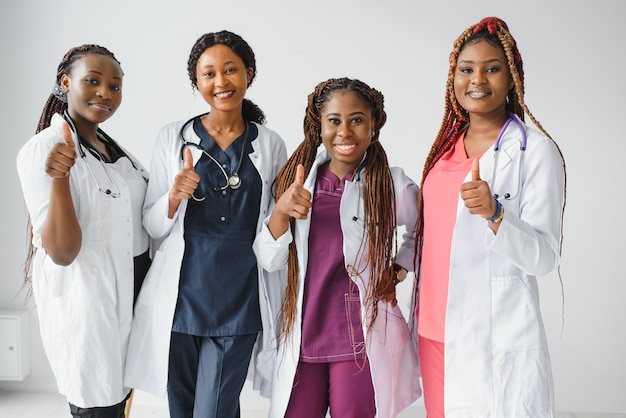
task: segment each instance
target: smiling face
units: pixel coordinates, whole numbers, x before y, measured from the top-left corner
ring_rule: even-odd
[[[471,116],[495,116],[500,117],[505,113],[506,99],[509,91],[514,85],[507,65],[507,61],[502,49],[485,41],[480,41],[468,45],[461,51],[458,57],[454,78],[454,92],[459,103]]]
[[[196,66],[196,85],[202,96],[214,112],[240,110],[253,72],[253,68],[246,68],[242,59],[226,45],[216,44],[206,49],[199,57]]]
[[[116,111],[122,102],[122,85],[123,73],[118,62],[111,57],[96,53],[89,53],[77,60],[71,69],[71,73],[62,75],[60,83],[62,89],[67,93],[68,105],[68,111],[80,132],[82,126],[96,126],[110,118]]]
[[[342,90],[336,90],[326,103],[320,115],[322,141],[331,158],[328,169],[341,179],[348,173],[353,173],[361,162],[365,153],[371,142],[375,126],[371,111],[360,97],[352,91]]]

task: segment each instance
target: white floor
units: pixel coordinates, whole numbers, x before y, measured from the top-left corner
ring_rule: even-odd
[[[69,408],[63,396],[53,393],[27,392],[9,392],[0,390],[0,417],[7,418],[45,417],[50,418],[70,418]],[[140,396],[133,401],[130,417],[135,418],[169,418],[167,407],[166,403],[143,402]],[[626,418],[626,414],[617,414],[574,412],[557,412],[557,418]],[[398,418],[425,418],[425,414],[422,408],[412,407],[405,410]],[[242,418],[266,418],[267,410],[242,410]]]

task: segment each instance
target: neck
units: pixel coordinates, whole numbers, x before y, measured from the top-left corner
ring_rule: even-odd
[[[97,137],[98,124],[73,115],[68,110],[67,115],[69,115],[71,122],[76,130],[77,135],[88,141],[93,144],[95,144],[98,142]]]
[[[202,123],[207,132],[211,135],[219,146],[224,150],[238,137],[243,134],[246,128],[246,124],[241,114],[213,112],[213,111],[202,119]]]
[[[470,158],[483,153],[487,149],[494,144],[504,124],[509,117],[507,113],[505,112],[494,117],[470,116],[470,124],[465,134],[464,144],[467,157]]]

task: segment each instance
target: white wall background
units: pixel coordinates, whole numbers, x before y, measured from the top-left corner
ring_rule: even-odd
[[[393,165],[400,165],[419,183],[423,161],[438,129],[442,115],[448,53],[460,32],[486,15],[496,15],[508,22],[524,59],[526,75],[526,100],[532,111],[561,146],[566,159],[568,179],[561,284],[556,273],[541,279],[542,304],[554,367],[558,410],[626,412],[626,277],[621,262],[624,258],[626,225],[623,213],[626,145],[622,125],[625,115],[623,4],[622,0],[498,2],[491,0],[428,2],[394,0],[236,1],[66,1],[4,0],[0,6],[0,96],[0,125],[4,133],[0,160],[3,203],[0,221],[3,240],[0,256],[0,309],[22,308],[21,273],[26,247],[26,213],[15,169],[15,156],[20,146],[34,133],[42,108],[53,84],[58,63],[69,48],[84,43],[99,43],[114,51],[125,72],[123,104],[115,116],[102,127],[148,166],[156,131],[167,122],[190,117],[207,109],[201,97],[192,94],[185,66],[191,46],[201,34],[226,28],[240,34],[249,42],[257,55],[258,77],[247,94],[266,112],[269,127],[283,135],[290,153],[302,139],[302,124],[307,96],[317,83],[330,77],[356,77],[384,92],[388,119],[381,136]],[[35,310],[31,329],[33,372],[23,382],[0,382],[0,389],[55,391],[55,384],[39,341]],[[246,390],[242,400],[244,408],[265,402],[254,393]]]

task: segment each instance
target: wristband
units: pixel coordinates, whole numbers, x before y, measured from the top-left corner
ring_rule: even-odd
[[[497,200],[496,201],[497,207],[495,213],[492,217],[486,219],[488,223],[498,223],[502,220],[504,212],[504,208],[501,203]]]

